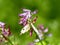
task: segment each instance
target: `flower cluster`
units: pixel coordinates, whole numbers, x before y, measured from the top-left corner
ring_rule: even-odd
[[[22,29],[20,34],[23,34],[29,30],[30,30],[30,35],[32,35],[32,28],[30,26],[31,23],[35,23],[36,22],[37,16],[36,17],[32,18],[32,14],[36,14],[36,11],[33,12],[31,12],[31,10],[28,10],[28,9],[23,9],[23,13],[22,14],[19,14],[19,17],[23,17],[20,20],[19,24],[23,24],[24,28]],[[32,20],[33,19],[33,20]]]
[[[27,44],[30,45],[34,45],[38,42],[40,41],[40,43],[43,39],[44,41],[45,33],[49,32],[48,31],[48,26],[46,29],[41,23],[38,27],[38,28],[33,25],[35,24],[38,17],[38,16],[33,17],[32,15],[37,13],[37,10],[32,12],[30,11],[32,10],[27,9],[23,9],[23,13],[19,14],[20,20],[19,19],[19,24],[22,24],[23,25],[23,29],[22,27],[20,34],[21,35],[29,31],[30,31],[30,36],[32,36],[33,31],[36,33],[37,37],[38,38],[34,40],[34,42]],[[8,36],[12,35],[11,34],[9,25],[7,29],[6,27],[6,24],[2,22],[0,22],[0,42],[4,42],[8,40],[10,41],[8,38]],[[10,43],[13,45],[13,43],[11,41]],[[50,35],[51,37],[51,34]],[[4,45],[4,44],[3,43],[3,45]],[[14,43],[14,45],[15,45],[15,44]]]
[[[48,28],[43,28],[45,27],[41,24],[40,26],[39,24],[39,29],[37,30],[32,24],[32,26],[34,30],[38,36],[38,38],[34,40],[35,41],[28,44],[29,45],[36,45],[38,44],[41,45],[37,42],[39,42],[43,45],[43,42],[42,41],[46,38],[44,36],[47,34],[44,34],[48,32]],[[48,34],[48,36],[51,36],[51,34]],[[45,43],[46,43],[46,42],[45,41]],[[48,43],[47,42],[47,44],[48,44]]]
[[[22,29],[20,33],[20,35],[21,35],[29,31],[30,29],[30,36],[32,36],[32,32],[35,31],[38,37],[38,39],[33,42],[38,42],[44,39],[44,34],[48,32],[48,28],[43,28],[45,27],[41,24],[40,26],[39,24],[39,29],[34,26],[35,21],[36,23],[37,16],[33,18],[32,15],[37,13],[35,12],[37,11],[31,12],[31,10],[25,9],[23,9],[23,13],[18,15],[20,16],[18,17],[22,17],[20,20],[19,24],[23,24],[24,27]],[[28,45],[33,45],[31,44],[30,44]]]
[[[20,20],[19,24],[23,24],[25,26],[27,23],[30,23],[28,21],[31,21],[31,19],[32,17],[31,17],[32,15],[31,14],[35,14],[36,13],[36,11],[33,12],[31,12],[31,10],[28,10],[28,9],[23,9],[23,11],[25,13],[19,14],[20,17],[23,17]],[[34,21],[37,19],[34,19]],[[35,17],[36,18],[36,17]]]
[[[6,36],[7,37],[11,34],[9,26],[7,30],[5,26],[6,24],[2,22],[0,22],[0,41],[3,42],[1,41],[6,41],[7,40]]]
[[[44,27],[41,23],[41,25],[39,25],[39,30],[38,30],[40,34],[40,39],[42,40],[44,37],[44,33],[47,33],[48,32],[48,28],[43,29],[45,28]]]
[[[18,15],[22,17],[20,22],[19,23],[19,24],[23,24],[25,26],[27,23],[28,18],[31,18],[31,14],[29,13],[32,11],[25,9],[23,9],[24,13]]]

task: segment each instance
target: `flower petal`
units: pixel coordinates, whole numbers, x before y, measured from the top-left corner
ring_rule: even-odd
[[[21,14],[18,15],[22,17],[26,16],[27,13],[23,13]]]
[[[1,22],[0,23],[0,27],[4,27],[5,23]]]
[[[44,30],[44,26],[42,24],[38,27],[42,30]]]
[[[47,27],[44,31],[45,33],[48,32],[48,28]]]
[[[25,9],[22,10],[25,12],[31,12],[31,10]]]
[[[37,13],[39,11],[36,10],[31,13],[32,15]]]

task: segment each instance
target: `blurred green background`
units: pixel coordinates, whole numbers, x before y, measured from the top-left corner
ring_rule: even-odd
[[[22,27],[22,26],[18,24],[19,20],[19,16],[18,15],[22,12],[21,8],[24,8],[32,10],[32,11],[37,10],[38,10],[38,13],[34,16],[38,16],[38,19],[35,25],[36,26],[39,24],[44,24],[44,26],[49,28],[49,32],[52,33],[52,37],[48,37],[46,40],[52,45],[60,45],[60,0],[0,0],[0,21],[4,22],[8,25],[10,25],[11,31],[13,33],[15,40],[14,38],[15,41],[14,42],[19,44],[17,45],[27,45],[28,43],[33,41],[36,37],[34,36],[36,36],[34,32],[32,37],[31,38],[28,34],[30,33],[28,32],[21,36],[19,34]]]

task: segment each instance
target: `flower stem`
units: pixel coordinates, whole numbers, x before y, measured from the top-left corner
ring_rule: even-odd
[[[36,28],[33,24],[32,22],[31,25],[34,30],[38,36],[41,41],[41,37],[40,34]]]
[[[39,39],[42,45],[44,44],[42,43],[40,34],[37,29],[33,24],[32,22],[31,25],[34,30],[38,36]]]
[[[6,37],[2,34],[5,39],[12,45],[14,44],[10,41],[10,39]]]

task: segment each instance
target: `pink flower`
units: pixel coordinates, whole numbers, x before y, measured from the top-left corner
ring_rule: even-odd
[[[37,17],[37,16],[33,18],[32,16],[34,13],[35,15],[37,11],[35,11],[31,12],[31,10],[25,9],[23,9],[23,13],[18,15],[21,17],[19,24],[23,24],[24,27],[22,29],[20,33],[20,35],[21,35],[29,31],[30,29],[30,35],[31,37],[34,30],[38,37],[37,41],[36,39],[35,42],[39,42],[39,41],[44,39],[45,38],[45,34],[48,32],[48,28],[43,28],[45,27],[41,24],[40,26],[39,24],[39,29],[37,29],[34,25],[35,21],[36,23]],[[29,43],[29,45],[35,45],[35,43]]]
[[[28,14],[26,13],[21,13],[23,14],[19,14],[19,16],[24,17]]]
[[[19,24],[23,24],[25,26],[27,22],[28,19],[31,18],[31,12],[30,14],[31,11],[27,9],[23,9],[23,13],[18,15],[22,17],[19,23]]]
[[[48,28],[45,28],[45,30],[43,25],[39,25],[40,30],[45,33],[48,32]]]
[[[6,30],[2,30],[2,34],[7,37],[8,36],[10,35],[10,30],[8,29],[4,29]]]
[[[39,28],[42,30],[44,30],[44,26],[43,25],[39,25]]]
[[[31,19],[32,14],[31,16],[32,12],[34,15],[36,12],[37,11],[31,12],[31,10],[27,9],[23,9],[23,13],[18,15],[23,18],[20,19],[20,20],[19,24],[23,24],[24,26],[28,23],[28,19]],[[33,21],[33,23],[35,23],[37,18],[36,16]]]
[[[11,33],[10,30],[9,26],[7,30],[5,27],[5,23],[1,22],[0,23],[0,27],[2,31],[2,34],[5,36],[11,35],[9,34]]]
[[[47,31],[48,33],[48,28],[44,29],[45,34]]]
[[[31,12],[30,14],[31,11],[27,9],[23,9],[24,12],[21,14],[19,14],[19,16],[23,17],[27,16],[25,17],[29,18],[31,17]]]
[[[19,24],[23,24],[25,26],[27,23],[27,19],[25,18],[21,18],[20,22],[19,23]]]
[[[49,32],[48,31],[48,28],[44,28],[44,26],[43,25],[39,25],[39,31],[38,29],[40,41],[41,40],[45,39],[44,38],[45,33]]]

